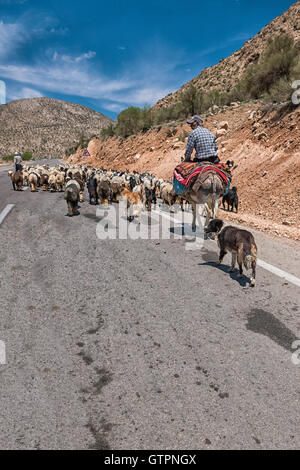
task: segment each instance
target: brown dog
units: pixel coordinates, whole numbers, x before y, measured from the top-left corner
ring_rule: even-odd
[[[209,224],[206,230],[206,233],[217,234],[218,241],[218,245],[220,249],[219,262],[221,264],[227,252],[231,252],[232,258],[231,272],[233,272],[237,261],[239,266],[240,274],[241,278],[243,275],[243,264],[247,270],[252,269],[252,276],[250,282],[251,287],[255,286],[257,255],[257,247],[253,236],[249,231],[243,230],[230,226],[223,228],[224,222],[219,219],[214,219]]]

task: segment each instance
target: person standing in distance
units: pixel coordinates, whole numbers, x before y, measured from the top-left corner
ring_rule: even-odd
[[[16,172],[21,171],[22,171],[22,158],[20,153],[19,152],[15,152],[14,160],[15,170]]]

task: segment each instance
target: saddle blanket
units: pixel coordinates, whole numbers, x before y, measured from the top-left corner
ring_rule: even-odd
[[[217,172],[221,177],[224,183],[227,187],[230,182],[230,178],[228,174],[224,170],[225,165],[221,163],[219,164],[212,164],[208,162],[200,162],[196,163],[192,162],[183,162],[175,168],[174,173],[174,189],[177,194],[181,194],[189,189],[189,187],[193,184],[195,179],[199,174],[203,175],[208,172]]]

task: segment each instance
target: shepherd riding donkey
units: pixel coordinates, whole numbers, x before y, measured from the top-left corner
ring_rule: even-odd
[[[211,219],[217,218],[220,198],[229,187],[231,182],[231,175],[227,165],[221,164],[218,155],[218,147],[216,137],[208,130],[203,127],[203,122],[200,116],[194,116],[186,122],[191,126],[192,132],[189,137],[185,154],[185,161],[176,167],[174,174],[174,191],[179,195],[184,193],[184,197],[192,206],[193,216],[192,229],[196,232],[196,227],[197,209],[198,205],[204,205],[206,216],[205,227],[206,229]],[[191,162],[191,154],[195,148],[196,154],[193,162]],[[209,237],[204,229],[204,238]]]

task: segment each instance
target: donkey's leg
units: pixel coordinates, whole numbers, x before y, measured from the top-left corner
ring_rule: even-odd
[[[204,204],[205,221],[204,232],[204,239],[208,239],[208,235],[206,231],[206,227],[207,228],[212,217],[212,213],[211,202],[209,196]]]
[[[194,203],[192,203],[192,212],[193,216],[192,227],[193,232],[197,231],[196,230],[196,215],[197,205]]]
[[[213,213],[213,217],[214,219],[218,218],[219,212],[219,204],[220,196],[221,195],[217,194],[214,199]]]

